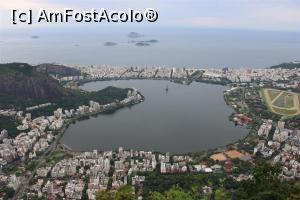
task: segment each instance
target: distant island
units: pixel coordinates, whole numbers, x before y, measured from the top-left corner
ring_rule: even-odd
[[[105,41],[104,46],[116,46],[118,44],[115,42],[106,42]]]

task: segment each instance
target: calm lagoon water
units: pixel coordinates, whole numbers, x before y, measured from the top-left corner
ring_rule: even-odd
[[[112,114],[100,115],[91,118],[87,120],[79,121],[69,127],[63,137],[61,142],[69,146],[74,150],[79,151],[98,149],[101,150],[109,150],[118,148],[119,146],[142,150],[154,150],[174,153],[185,152],[194,152],[224,145],[244,137],[248,131],[244,128],[234,126],[234,124],[227,119],[232,111],[225,103],[223,99],[223,92],[226,88],[222,86],[199,83],[193,83],[189,86],[172,83],[167,81],[141,80],[123,80],[119,81],[92,82],[86,84],[81,88],[89,91],[93,91],[102,89],[108,86],[127,87],[134,87],[140,90],[145,97],[145,101],[139,104],[129,108],[123,108]],[[167,85],[169,90],[166,90]]]

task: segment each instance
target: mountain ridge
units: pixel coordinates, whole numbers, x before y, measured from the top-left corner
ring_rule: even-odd
[[[300,68],[300,62],[290,62],[288,63],[282,63],[277,65],[271,66],[268,68],[275,69],[280,68],[285,69],[289,69]]]
[[[0,64],[0,95],[8,95],[26,98],[35,99],[45,99],[49,100],[57,98],[61,98],[66,95],[64,88],[59,85],[58,81],[54,79],[46,74],[37,71],[37,68],[28,64],[24,63],[8,63],[4,64]]]
[[[77,76],[81,75],[81,72],[78,70],[74,68],[63,65],[50,63],[44,63],[35,66],[37,71],[40,72],[45,73],[49,75],[57,75],[61,77],[66,76]]]

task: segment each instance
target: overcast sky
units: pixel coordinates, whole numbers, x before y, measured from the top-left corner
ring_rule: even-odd
[[[30,8],[37,12],[41,8],[51,11],[60,10],[61,12],[65,8],[73,8],[81,11],[85,10],[105,8],[109,10],[126,10],[130,8],[142,11],[146,8],[151,7],[158,11],[159,15],[159,19],[154,26],[173,27],[189,27],[212,28],[263,30],[280,31],[295,31],[300,32],[300,0],[1,0],[0,7],[0,29],[30,28],[26,26],[15,26],[11,25],[10,18],[10,9],[19,9]],[[34,28],[44,26],[53,26],[48,24],[34,24],[29,27]],[[129,26],[142,26],[146,24],[133,23]],[[70,26],[81,26],[77,24],[70,24]],[[118,27],[118,24],[113,25]]]

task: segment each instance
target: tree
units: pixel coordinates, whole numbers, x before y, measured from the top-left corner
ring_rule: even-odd
[[[15,190],[14,189],[10,187],[4,186],[5,187],[1,189],[0,192],[4,192],[5,194],[5,196],[4,197],[8,199],[8,198],[12,198],[14,196],[15,192]]]
[[[162,194],[158,192],[152,192],[149,199],[152,200],[166,200],[165,196]]]
[[[281,167],[278,165],[265,164],[260,165],[255,167],[252,173],[253,178],[242,182],[236,194],[238,200],[239,199],[262,200],[277,200],[294,199],[295,196],[300,196],[300,188],[288,182],[281,181],[279,177],[282,171]]]
[[[134,200],[135,198],[133,191],[131,187],[126,185],[127,186],[121,186],[116,192],[110,191],[101,191],[96,193],[96,200]]]
[[[216,189],[216,190],[214,194],[214,199],[217,200],[230,200],[231,198],[231,196],[228,191],[223,188],[220,188]]]
[[[150,198],[148,199],[153,200],[193,200],[193,199],[189,193],[184,192],[181,188],[177,187],[172,187],[171,189],[167,191],[163,194],[156,192],[151,193]]]
[[[118,189],[116,194],[115,197],[116,200],[134,200],[135,198],[135,196],[134,196],[132,188],[129,186],[125,186],[121,187]]]
[[[114,198],[114,194],[110,191],[100,191],[102,192],[97,192],[96,195],[96,200],[113,200]]]

